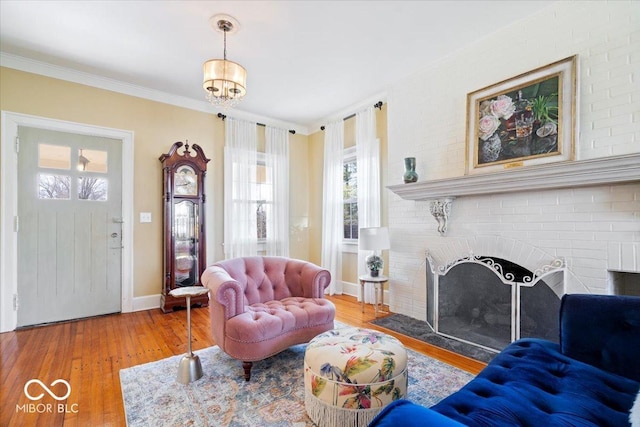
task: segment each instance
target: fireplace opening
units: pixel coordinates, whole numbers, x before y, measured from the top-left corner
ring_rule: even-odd
[[[501,349],[507,346],[511,341],[511,330],[512,308],[511,287],[505,284],[490,270],[482,265],[469,263],[463,263],[455,266],[445,275],[440,278],[438,306],[439,316],[439,332],[494,349]]]
[[[614,295],[640,296],[640,273],[617,271],[608,271],[609,279]]]
[[[543,338],[558,343],[558,318],[560,298],[546,282],[524,267],[504,259],[493,257],[472,257],[457,260],[440,269],[434,269],[429,264],[427,282],[427,321],[437,333],[485,348],[500,351],[515,339],[528,337]]]

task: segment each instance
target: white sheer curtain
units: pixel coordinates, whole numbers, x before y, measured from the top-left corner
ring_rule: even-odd
[[[256,123],[230,118],[226,118],[225,124],[224,175],[224,252],[227,259],[236,257],[257,255],[257,202],[258,198],[256,186],[257,150],[257,138]]]
[[[376,127],[375,108],[371,107],[364,111],[356,113],[356,153],[358,184],[358,228],[369,227],[377,227],[381,226],[380,153],[379,140],[376,136]],[[367,274],[365,259],[371,252],[359,250],[358,255],[358,275]],[[375,290],[373,284],[365,283],[364,300],[367,303],[375,303]],[[359,295],[359,301],[364,296]]]
[[[331,272],[331,282],[327,290],[330,295],[342,293],[341,272],[341,261],[342,257],[341,246],[343,235],[343,157],[344,135],[344,122],[341,120],[325,125],[324,152],[323,201],[322,254],[321,259],[322,266]]]
[[[271,203],[266,204],[267,235],[266,242],[266,254],[270,256],[289,256],[289,139],[287,130],[267,126],[265,132],[266,141],[265,160],[267,175],[267,185],[271,190]]]

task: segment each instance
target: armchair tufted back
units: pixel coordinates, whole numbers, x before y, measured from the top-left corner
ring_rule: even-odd
[[[312,295],[310,287],[302,285],[312,283],[312,277],[318,272],[314,269],[310,268],[311,264],[305,261],[282,257],[269,257],[256,256],[250,257],[236,258],[215,263],[214,265],[223,268],[234,279],[239,283],[243,290],[245,299],[244,304],[248,305],[276,300],[294,296],[303,297],[316,297],[320,295]]]

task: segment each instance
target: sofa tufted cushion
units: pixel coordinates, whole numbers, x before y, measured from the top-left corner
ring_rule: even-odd
[[[614,427],[627,425],[628,414],[640,384],[632,379],[612,374],[562,354],[557,344],[538,339],[522,339],[509,345],[472,381],[460,390],[432,407],[431,409],[468,426],[572,426]]]
[[[640,297],[601,295],[588,295],[575,294],[563,296],[560,320],[560,343],[563,354],[608,371],[640,381]]]
[[[269,340],[292,331],[313,326],[324,325],[333,321],[335,309],[332,303],[325,299],[313,299],[298,297],[290,297],[279,300],[269,301],[265,303],[257,303],[247,307],[245,312],[228,320],[226,327],[227,338],[239,342],[248,343]]]
[[[400,399],[393,402],[384,408],[380,413],[369,425],[369,427],[422,427],[426,426],[449,427],[464,427],[464,425],[439,413],[404,399]]]

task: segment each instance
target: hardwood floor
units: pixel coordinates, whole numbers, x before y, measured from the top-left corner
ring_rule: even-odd
[[[184,310],[165,314],[157,309],[132,313],[110,315],[20,330],[0,334],[0,426],[123,426],[125,421],[119,377],[120,369],[185,353],[187,348],[186,315]],[[481,363],[368,323],[375,318],[372,305],[366,305],[364,314],[355,298],[347,296],[331,296],[337,308],[336,320],[352,325],[380,330],[398,337],[407,347],[473,373],[479,372],[485,365]],[[192,348],[197,350],[214,345],[209,329],[209,314],[207,308],[192,309]],[[64,384],[50,385],[58,379],[65,379],[72,388],[66,400],[58,401],[48,395],[40,384],[32,384],[26,389],[33,398],[44,392],[42,399],[30,401],[25,394],[25,385],[32,379],[39,380],[60,397],[68,391]],[[240,362],[238,363],[238,375],[243,375]]]

